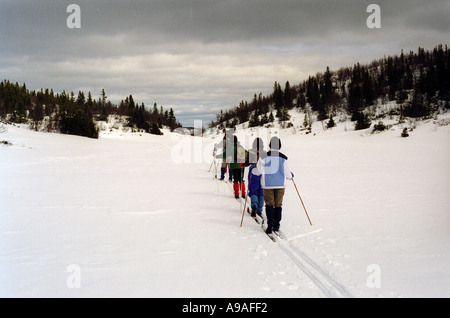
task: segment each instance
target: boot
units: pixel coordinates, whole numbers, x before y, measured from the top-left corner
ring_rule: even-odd
[[[252,207],[251,213],[251,217],[256,217],[256,207]]]
[[[273,229],[274,231],[278,231],[280,227],[280,223],[282,216],[282,208],[280,207],[278,207],[274,209],[274,224]]]
[[[272,233],[274,224],[274,207],[272,206],[266,206],[266,213],[268,228],[267,226],[266,233],[268,234]]]
[[[226,168],[221,168],[221,175],[220,180],[224,180],[225,178]]]
[[[241,184],[241,190],[242,198],[245,198],[246,194],[245,184],[243,181]]]
[[[238,184],[237,182],[233,184],[234,194],[236,199],[239,199],[239,187],[240,189],[239,182]]]

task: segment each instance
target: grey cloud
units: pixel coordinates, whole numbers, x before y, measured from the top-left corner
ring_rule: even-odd
[[[430,48],[437,44],[448,42],[449,25],[447,21],[450,12],[448,0],[421,1],[417,0],[277,0],[158,0],[154,1],[84,0],[59,1],[47,0],[1,0],[0,5],[0,73],[10,80],[24,82],[31,88],[51,87],[57,90],[90,90],[96,95],[104,86],[109,97],[119,99],[131,93],[136,99],[150,105],[156,102],[170,106],[184,114],[190,109],[195,113],[233,106],[259,92],[269,93],[274,80],[297,82],[329,66],[335,68],[360,62],[367,62],[387,54],[397,54],[401,49],[416,50],[419,46]],[[366,27],[367,5],[375,2],[381,6],[382,29],[372,31]],[[67,29],[67,5],[77,3],[81,8],[81,29]]]
[[[263,46],[279,46],[318,41],[328,41],[336,43],[342,33],[352,34],[355,38],[364,38],[367,31],[365,21],[367,17],[366,6],[374,1],[360,0],[333,0],[329,1],[317,0],[243,0],[213,1],[209,0],[103,1],[74,1],[80,5],[82,14],[82,28],[78,30],[69,30],[65,24],[67,16],[66,8],[70,1],[51,1],[47,0],[33,1],[15,0],[0,3],[1,48],[5,53],[16,54],[34,52],[58,58],[66,56],[105,56],[131,54],[141,54],[150,50],[183,49],[184,45],[191,42],[211,44],[216,43],[244,43]],[[449,1],[422,1],[414,0],[392,1],[376,1],[381,6],[383,26],[387,32],[394,33],[406,26],[412,30],[427,28],[440,33],[448,30]]]

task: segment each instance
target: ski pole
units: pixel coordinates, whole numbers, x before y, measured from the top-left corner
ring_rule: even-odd
[[[312,224],[308,215],[306,208],[300,195],[294,180],[294,178],[291,179],[293,183],[297,193],[299,197],[301,202],[304,209],[309,222],[312,227]]]
[[[210,172],[215,159],[214,157],[213,160],[209,168],[208,172]]]
[[[245,199],[244,207],[241,220],[240,227],[242,227],[244,216],[245,214],[246,204],[248,196],[248,191]],[[248,187],[249,187],[250,187],[251,177],[252,177],[252,173],[250,173]],[[249,191],[249,188],[247,190]]]

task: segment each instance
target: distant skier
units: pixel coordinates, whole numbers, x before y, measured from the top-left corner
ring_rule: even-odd
[[[216,158],[221,158],[228,164],[231,171],[233,182],[233,188],[235,197],[237,200],[240,196],[240,191],[243,198],[245,198],[246,193],[245,190],[245,184],[243,179],[244,171],[245,167],[248,166],[248,153],[240,144],[237,137],[231,134],[227,133],[224,148],[223,147],[224,153],[216,155]]]
[[[281,148],[281,140],[277,137],[272,137],[269,144],[270,150],[264,157],[260,157],[257,164],[257,172],[253,172],[261,175],[261,183],[263,190],[263,194],[266,207],[267,226],[266,233],[270,234],[273,231],[279,231],[280,223],[282,216],[282,204],[285,191],[285,179],[290,180],[293,178],[293,174],[290,170],[287,163],[288,157],[279,151]]]
[[[225,174],[227,171],[229,167],[229,165],[226,160],[222,160],[221,167],[221,173],[220,180],[225,180]],[[225,153],[226,151],[226,134],[223,138],[222,145],[222,153]],[[230,171],[229,172],[229,180],[231,183],[232,179],[232,175]],[[216,155],[217,151],[212,154],[217,158],[217,156]]]
[[[217,144],[214,144],[212,156],[213,156],[213,162],[212,162],[209,170],[211,170],[212,165],[214,165],[214,178],[217,178],[217,170],[216,159],[217,149],[218,151],[217,146]]]
[[[251,200],[251,216],[255,218],[258,213],[258,216],[262,217],[262,212],[264,204],[264,200],[263,191],[261,184],[261,176],[257,172],[256,164],[260,158],[265,156],[263,141],[261,138],[256,138],[253,143],[252,147],[249,151],[249,160],[250,164],[248,176],[248,195]],[[252,174],[254,170],[256,174]]]

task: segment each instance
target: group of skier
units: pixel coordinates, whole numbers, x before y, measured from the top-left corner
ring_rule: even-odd
[[[245,150],[238,140],[237,136],[227,133],[224,137],[222,143],[222,153],[217,154],[217,147],[214,148],[213,156],[217,159],[222,159],[220,175],[220,180],[225,180],[225,175],[228,169],[229,180],[233,182],[233,188],[235,199],[246,198],[246,192],[244,176],[244,171],[245,167],[250,167],[247,178],[248,182],[248,196],[251,200],[250,204],[252,218],[258,216],[264,219],[262,214],[264,203],[267,223],[266,234],[279,231],[282,214],[282,208],[283,198],[285,191],[286,180],[291,180],[294,175],[289,169],[287,156],[280,152],[281,146],[281,142],[279,138],[275,136],[271,138],[269,145],[269,151],[264,151],[264,144],[262,138],[256,138],[253,142],[251,149]]]

